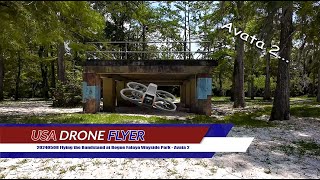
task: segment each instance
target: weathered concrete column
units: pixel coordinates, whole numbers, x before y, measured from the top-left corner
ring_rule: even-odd
[[[195,77],[191,77],[190,80],[190,111],[196,113],[197,113],[197,105],[196,96],[197,88],[196,81],[196,77],[194,76]]]
[[[180,105],[181,107],[185,107],[186,99],[186,85],[184,82],[181,86],[180,84]]]
[[[116,96],[116,87],[115,80],[113,78],[109,78],[105,77],[104,79],[103,77],[103,111],[106,112],[115,112]]]
[[[120,91],[125,88],[125,82],[123,81],[118,81],[120,80],[116,81],[116,104],[119,108],[119,106],[123,106],[127,103],[126,102],[121,96]]]
[[[99,111],[100,110],[101,90],[101,80],[99,76],[94,73],[85,73],[83,74],[82,93],[83,113],[95,113]]]
[[[185,96],[186,94],[185,98],[186,96],[185,101],[185,106],[186,108],[190,108],[191,99],[189,98],[191,97],[190,86],[191,84],[189,80],[187,80],[183,83],[185,83],[185,87],[186,91]]]
[[[199,114],[203,114],[209,116],[211,115],[211,110],[212,112],[211,106],[212,88],[212,79],[210,75],[208,74],[198,74],[197,77],[197,98],[197,113]]]

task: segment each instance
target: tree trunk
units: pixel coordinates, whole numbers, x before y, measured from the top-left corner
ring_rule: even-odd
[[[21,73],[21,61],[20,52],[18,52],[18,73],[16,79],[15,91],[15,95],[14,99],[17,101],[19,98],[19,91],[20,81],[21,77],[20,79]]]
[[[247,97],[251,97],[251,91],[252,93],[251,88],[251,79],[247,81],[247,90],[248,88],[247,93]]]
[[[244,41],[239,38],[241,37],[237,37],[236,42],[236,59],[234,65],[234,103],[233,107],[236,108],[240,107],[245,107],[244,84],[244,65],[243,61],[244,53]],[[238,29],[241,30],[243,29]]]
[[[267,11],[268,13],[266,21],[266,40],[265,38],[266,44],[266,48],[268,51],[271,47],[271,43],[273,38],[274,32],[274,20],[276,15],[277,9],[276,7],[275,9],[272,2],[269,2],[267,8],[268,6]],[[270,53],[268,52],[267,51],[265,57],[266,63],[266,67],[265,71],[266,75],[265,82],[264,95],[263,99],[266,100],[271,100],[270,73]]]
[[[51,61],[51,88],[55,88],[56,87],[56,83],[55,70],[55,65],[56,61]],[[53,55],[53,51],[51,51],[51,55],[50,55],[52,59]]]
[[[231,94],[230,101],[234,102],[235,100],[234,90],[235,82],[235,64],[234,66],[232,78],[232,83],[230,91]]]
[[[317,71],[314,71],[312,81],[312,86],[310,95],[311,97],[315,97],[315,93],[316,83],[316,75]]]
[[[58,45],[58,64],[57,68],[58,72],[58,80],[62,82],[63,83],[67,82],[66,81],[65,72],[64,57],[65,51],[64,43],[62,43]]]
[[[223,96],[222,83],[222,72],[220,69],[219,73],[219,77],[218,75],[219,81],[219,96]]]
[[[5,75],[4,70],[4,58],[2,52],[0,55],[0,101],[3,101],[4,99],[3,89],[4,77],[4,73]]]
[[[265,55],[266,61],[266,66],[265,73],[266,71],[265,86],[264,95],[263,99],[266,100],[271,100],[271,95],[270,80],[270,53],[266,53],[266,57]],[[271,42],[270,44],[267,44],[267,47],[270,47],[271,46]]]
[[[190,61],[191,57],[191,33],[190,28],[191,30],[190,23],[190,7],[189,3],[191,2],[187,1],[188,3],[188,12],[187,10],[188,14],[187,16],[188,18],[188,34],[189,48],[188,58]]]
[[[187,28],[186,30],[187,26],[187,14],[186,10],[187,6],[185,1],[184,4],[185,2],[185,6],[184,21],[184,42],[185,40],[184,45],[184,60],[186,60],[186,56],[187,46],[187,41],[186,43],[187,39]]]
[[[292,38],[293,28],[292,24],[293,6],[293,1],[289,1],[284,3],[282,7],[281,25],[280,42],[280,51],[279,55],[280,55],[278,66],[277,83],[275,93],[272,110],[270,120],[290,120],[290,105],[289,98],[290,94],[289,85],[289,71],[290,56],[292,44]],[[289,63],[286,62],[286,60],[289,61]]]
[[[254,101],[255,93],[254,80],[254,76],[252,75],[250,82],[251,83],[251,87],[250,92],[251,90],[251,96],[250,96],[252,101],[253,99]]]
[[[44,52],[44,47],[41,46],[38,53],[39,57],[41,60],[40,64],[42,80],[42,95],[44,99],[45,97],[46,101],[49,97],[49,92],[48,94],[49,89],[48,85],[47,70],[48,72],[47,67],[42,61],[43,56]]]
[[[142,60],[145,60],[146,54],[145,55],[146,47],[146,42],[145,44],[146,40],[146,25],[144,24],[141,26],[143,27],[142,32],[142,37],[143,41],[142,39],[143,43],[142,45],[143,51],[142,56]]]
[[[47,100],[49,97],[49,92],[48,94],[49,89],[48,84],[48,77],[47,75],[48,71],[47,66],[42,63],[40,64],[41,68],[42,82],[42,93],[43,97]]]
[[[319,63],[318,74],[318,81],[317,94],[317,102],[320,102],[320,65]]]
[[[51,64],[51,88],[55,88],[56,87],[55,76],[55,61],[52,61]]]

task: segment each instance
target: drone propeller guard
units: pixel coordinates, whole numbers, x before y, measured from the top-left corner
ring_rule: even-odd
[[[157,90],[157,85],[153,83],[149,83],[148,87],[140,83],[134,82],[130,82],[126,84],[128,88],[122,89],[120,92],[122,98],[131,102],[137,105],[142,105],[148,107],[152,107],[156,109],[167,111],[175,111],[177,107],[176,106],[173,102],[175,101],[175,96],[168,92],[161,90]]]

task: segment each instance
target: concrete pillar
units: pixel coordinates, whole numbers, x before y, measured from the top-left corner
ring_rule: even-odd
[[[196,78],[195,76],[191,78],[190,79],[190,111],[196,113],[197,113],[197,108],[196,93],[197,87],[196,82]]]
[[[181,107],[185,107],[186,99],[186,85],[184,82],[181,86],[180,84],[180,105]]]
[[[197,75],[197,89],[196,94],[197,94],[196,98],[197,102],[197,113],[209,116],[211,115],[212,108],[211,107],[212,88],[212,79],[210,75],[208,74],[201,74]]]
[[[106,112],[115,112],[116,96],[116,87],[115,80],[113,78],[109,78],[105,77],[107,78],[103,78],[103,111]]]
[[[123,106],[127,103],[126,102],[121,96],[120,91],[125,88],[126,88],[125,84],[126,85],[124,81],[116,81],[116,106],[118,106],[116,107]]]
[[[185,96],[186,94],[185,99],[185,106],[186,108],[190,108],[191,99],[189,98],[191,97],[190,86],[191,84],[189,80],[187,80],[183,83],[185,83],[185,87],[186,91]]]
[[[101,80],[99,76],[97,74],[93,73],[84,73],[83,75],[82,90],[82,94],[83,112],[86,113],[95,113],[100,111],[101,90]]]

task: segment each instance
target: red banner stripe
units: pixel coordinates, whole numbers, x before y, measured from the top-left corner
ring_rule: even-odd
[[[81,127],[77,126],[73,127],[67,126],[69,127],[0,127],[0,143],[199,143],[205,135],[209,127],[145,127],[141,126],[129,127]]]

